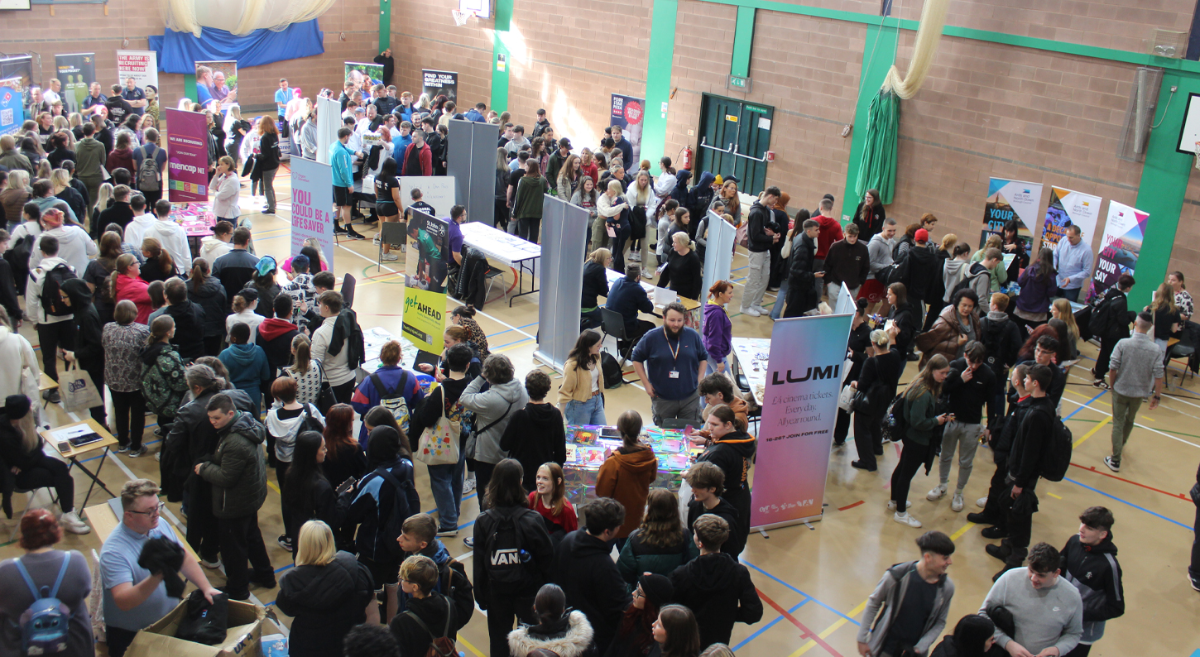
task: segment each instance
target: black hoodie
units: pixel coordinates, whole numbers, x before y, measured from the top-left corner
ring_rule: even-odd
[[[293,618],[289,654],[294,657],[325,657],[342,654],[344,637],[352,627],[365,622],[365,609],[374,594],[374,586],[369,569],[349,553],[338,551],[332,562],[324,566],[305,565],[296,567],[282,576],[276,603],[279,609]]]
[[[1122,583],[1122,571],[1116,558],[1117,552],[1110,529],[1107,536],[1096,546],[1083,545],[1078,534],[1072,535],[1060,554],[1060,566],[1062,575],[1079,590],[1083,605],[1084,640],[1095,640],[1100,636],[1088,636],[1093,629],[1088,623],[1100,623],[1123,615],[1125,611],[1125,602]],[[1097,629],[1102,633],[1103,627]]]
[[[194,278],[187,282],[188,299],[200,307],[203,312],[203,337],[225,336],[225,318],[227,314],[228,303],[225,290],[218,279],[209,275],[198,287]]]
[[[674,602],[684,605],[693,611],[700,629],[701,650],[715,643],[729,644],[734,622],[753,624],[762,619],[763,607],[747,568],[739,563],[729,554],[715,553],[701,556],[675,570],[669,577],[674,588]]]
[[[1024,488],[1032,487],[1036,482],[1049,449],[1055,415],[1055,406],[1048,396],[1039,398],[1029,398],[1029,411],[1022,420],[1016,434],[1008,464],[1010,474],[1014,479],[1014,486]]]
[[[980,424],[982,420],[982,410],[985,404],[995,397],[997,384],[994,372],[983,363],[973,372],[970,381],[963,382],[962,374],[970,367],[965,357],[951,361],[950,366],[951,370],[943,386],[943,394],[949,394],[948,411],[956,414],[956,421],[965,424]]]
[[[594,631],[595,654],[604,654],[616,633],[625,608],[632,600],[624,581],[611,557],[612,545],[580,529],[567,534],[557,548],[551,581],[559,585],[566,595],[567,605],[585,614]]]
[[[741,525],[741,517],[737,509],[729,502],[722,497],[714,508],[710,510],[705,508],[701,502],[694,500],[688,503],[687,524],[687,530],[690,536],[693,530],[694,523],[701,515],[712,514],[725,519],[731,530],[729,537],[721,548],[721,552],[729,554],[735,558],[744,550],[747,536],[740,531],[734,530]]]
[[[906,256],[908,260],[908,273],[905,283],[909,301],[923,301],[928,298],[935,281],[939,280],[941,271],[938,258],[934,251],[923,245],[918,244],[908,250]]]
[[[514,412],[500,441],[500,448],[509,453],[509,457],[521,463],[524,475],[523,482],[525,489],[531,491],[536,489],[536,471],[543,463],[554,462],[563,465],[566,457],[564,420],[561,411],[550,403],[535,404],[531,402],[521,409]]]
[[[188,299],[179,304],[168,305],[165,314],[171,317],[175,322],[175,334],[170,340],[171,344],[175,346],[184,362],[190,363],[205,355],[203,341],[205,311],[199,306]]]
[[[420,656],[425,655],[432,642],[431,636],[441,636],[447,631],[447,616],[450,616],[447,636],[454,640],[458,631],[469,621],[474,608],[473,603],[468,596],[467,605],[457,604],[449,598],[439,593],[432,592],[429,596],[420,599],[413,597],[408,600],[406,610],[395,615],[389,624],[389,628],[399,644],[401,656],[413,655]],[[426,632],[407,612],[417,615],[430,632]]]
[[[103,369],[104,363],[104,353],[101,345],[102,327],[98,313],[93,303],[93,297],[90,289],[82,279],[75,278],[64,281],[60,289],[68,295],[78,331],[74,353],[81,367],[87,370],[98,368]]]

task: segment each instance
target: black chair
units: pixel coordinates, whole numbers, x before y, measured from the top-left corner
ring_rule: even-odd
[[[616,339],[618,346],[619,364],[622,370],[636,344],[628,337],[623,316],[619,312],[601,306],[602,330],[605,337],[610,335]],[[623,354],[620,350],[620,343],[625,341],[628,345]]]
[[[355,292],[356,284],[356,280],[351,274],[347,273],[344,277],[340,291],[343,297],[344,308],[352,308]]]
[[[1184,359],[1184,368],[1180,375],[1179,384],[1182,385],[1185,378],[1192,370],[1192,360],[1196,353],[1197,334],[1200,333],[1200,325],[1190,321],[1185,323],[1179,335],[1180,341],[1168,348],[1165,364],[1169,367],[1171,361],[1175,359]],[[1165,382],[1169,387],[1170,371],[1166,371]]]

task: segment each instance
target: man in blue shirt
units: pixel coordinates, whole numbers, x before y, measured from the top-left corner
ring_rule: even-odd
[[[144,91],[136,86],[135,78],[129,77],[125,80],[126,86],[121,90],[120,94],[130,105],[133,109],[133,112],[140,116],[144,115],[145,109],[148,105]]]
[[[108,653],[114,657],[122,657],[138,631],[161,619],[178,605],[182,599],[167,594],[163,573],[152,573],[138,563],[144,546],[149,539],[162,537],[183,546],[171,526],[160,514],[164,504],[158,499],[159,487],[148,479],[136,479],[125,482],[120,497],[123,511],[121,521],[103,543],[100,556]],[[210,602],[219,591],[210,584],[194,555],[186,549],[180,574],[196,585]]]
[[[285,112],[287,104],[292,99],[293,95],[288,85],[288,80],[282,77],[279,81],[279,88],[275,93],[275,103],[277,107],[277,116],[282,120],[285,116]]]
[[[334,204],[337,208],[338,216],[334,218],[334,233],[346,235],[352,239],[360,240],[365,238],[352,228],[350,214],[353,201],[353,153],[347,145],[353,132],[349,127],[343,127],[338,130],[338,142],[330,146],[329,153],[329,159],[332,170]],[[339,217],[345,222],[345,226],[339,225],[338,221]]]
[[[1068,226],[1065,239],[1060,240],[1054,251],[1054,262],[1056,271],[1057,295],[1072,301],[1077,301],[1080,291],[1089,278],[1093,261],[1093,255],[1088,244],[1082,243],[1082,231],[1078,225]]]
[[[639,319],[639,312],[652,313],[654,308],[648,294],[639,282],[640,266],[636,264],[628,264],[625,269],[625,277],[613,283],[606,299],[605,308],[621,314],[624,320],[626,336],[630,343],[637,343],[645,333],[655,328],[654,324],[648,321]],[[625,345],[619,345],[619,349],[623,354]]]
[[[89,86],[89,95],[84,98],[82,102],[82,114],[86,117],[104,107],[108,99],[105,95],[101,93],[101,85],[97,82],[92,82]]]
[[[684,326],[687,311],[681,303],[674,302],[667,305],[664,314],[664,325],[661,330],[652,330],[643,336],[631,355],[635,370],[652,402],[652,413],[654,424],[661,427],[664,420],[680,420],[699,423],[701,406],[699,402],[698,387],[705,374],[708,356],[700,336],[695,330]]]

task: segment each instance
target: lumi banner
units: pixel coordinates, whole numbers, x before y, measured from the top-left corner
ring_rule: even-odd
[[[1114,285],[1121,274],[1134,274],[1142,246],[1145,229],[1150,214],[1114,201],[1110,201],[1107,220],[1095,271],[1092,277],[1092,285],[1087,300],[1102,294],[1109,288]]]
[[[1080,229],[1086,242],[1090,244],[1096,227],[1102,199],[1099,197],[1054,186],[1052,189],[1043,227],[1041,246],[1054,248],[1065,235],[1069,227],[1076,226]]]
[[[990,235],[1001,234],[1004,226],[1008,221],[1014,219],[1018,221],[1018,236],[1024,241],[1027,253],[1032,251],[1033,237],[1030,227],[1037,225],[1037,217],[1043,187],[1041,183],[1034,183],[995,178],[990,178],[982,231],[979,246],[982,247]]]
[[[447,268],[449,253],[449,230],[447,221],[435,218],[420,210],[412,210],[407,227],[408,250],[406,260],[406,277],[402,329],[403,334],[416,346],[424,351],[440,355],[444,348],[443,333],[445,329],[446,288]]]
[[[55,55],[56,71],[56,76],[61,85],[59,94],[63,103],[63,111],[67,114],[79,112],[84,98],[88,95],[90,83],[96,81],[95,72],[95,53],[78,53]]]
[[[168,200],[174,203],[208,202],[208,136],[207,121],[204,114],[169,108],[165,108],[168,160],[167,164]]]
[[[762,420],[758,441],[750,522],[752,530],[792,525],[820,518],[837,414],[837,402],[844,373],[842,369],[853,315],[817,315],[778,320],[773,325],[766,383],[762,401]]]
[[[292,210],[291,255],[298,255],[306,239],[315,238],[331,272],[334,264],[334,244],[332,208],[332,171],[329,165],[294,157],[291,164]]]

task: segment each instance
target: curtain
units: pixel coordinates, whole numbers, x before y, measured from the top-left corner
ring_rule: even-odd
[[[226,31],[236,36],[246,36],[259,29],[282,31],[292,24],[313,20],[329,10],[334,5],[334,0],[205,0],[201,3],[194,0],[157,0],[167,28],[174,31],[190,33],[199,39],[204,28],[213,28]]]
[[[886,205],[893,201],[895,185],[897,143],[899,124],[899,107],[900,99],[897,94],[885,89],[878,93],[869,106],[867,134],[855,188],[856,194],[860,199],[868,189],[878,189],[880,196],[879,201]]]
[[[277,32],[265,29],[256,30],[245,36],[236,36],[227,31],[205,27],[200,38],[188,33],[167,29],[162,36],[150,36],[149,48],[157,52],[160,72],[195,74],[195,61],[236,60],[240,69],[280,61],[324,54],[323,33],[319,28],[317,19],[294,23]]]
[[[892,91],[902,99],[910,99],[918,92],[927,76],[935,57],[947,14],[949,0],[926,0],[923,6],[912,59],[909,63],[907,74],[902,78],[899,70],[894,64],[890,69],[881,88],[885,91]]]

